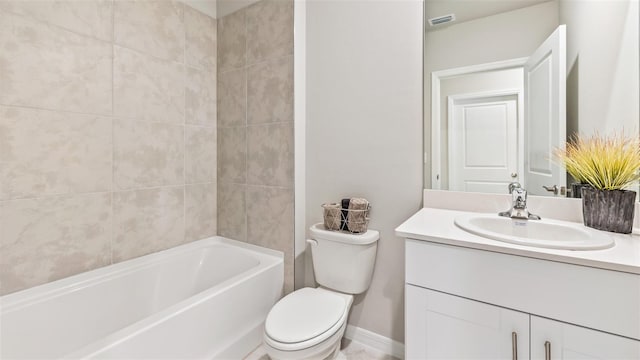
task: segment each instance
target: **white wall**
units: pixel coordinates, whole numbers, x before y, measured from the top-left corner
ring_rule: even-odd
[[[568,76],[567,91],[567,134],[577,131],[588,136],[595,131],[608,132],[625,130],[628,134],[638,133],[639,105],[639,49],[639,15],[638,0],[602,1],[588,1],[560,0],[560,22],[567,25],[567,72]]]
[[[420,208],[422,188],[422,76],[423,14],[421,1],[345,1],[311,1],[307,3],[307,74],[306,101],[307,105],[306,138],[306,227],[322,220],[320,205],[325,202],[333,202],[348,196],[360,196],[369,199],[373,206],[370,227],[381,232],[373,284],[365,294],[356,297],[349,323],[399,341],[404,340],[404,242],[394,235],[394,228]]]

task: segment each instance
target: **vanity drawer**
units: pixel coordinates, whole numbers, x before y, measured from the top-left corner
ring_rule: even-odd
[[[406,283],[533,314],[640,340],[640,275],[562,263],[424,241],[406,239]]]

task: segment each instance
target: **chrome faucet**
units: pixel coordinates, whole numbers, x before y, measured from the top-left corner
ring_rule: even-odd
[[[498,213],[499,216],[509,217],[513,219],[540,220],[541,218],[537,215],[532,214],[528,211],[526,201],[527,203],[527,191],[517,182],[513,182],[509,184],[509,192],[512,196],[512,208],[506,211]]]

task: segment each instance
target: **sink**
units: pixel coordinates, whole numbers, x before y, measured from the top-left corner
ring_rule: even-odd
[[[454,223],[462,229],[470,233],[491,239],[521,245],[545,248],[571,250],[598,250],[613,247],[615,243],[612,234],[588,228],[580,224],[562,221],[546,219],[540,220],[521,220],[490,214],[469,214],[455,218]]]

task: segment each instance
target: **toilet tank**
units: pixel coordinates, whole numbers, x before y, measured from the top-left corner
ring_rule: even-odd
[[[355,234],[325,230],[323,223],[313,225],[310,229],[312,258],[315,277],[317,283],[327,288],[350,294],[359,294],[367,290],[371,282],[375,263],[379,231],[371,230],[361,234]]]

